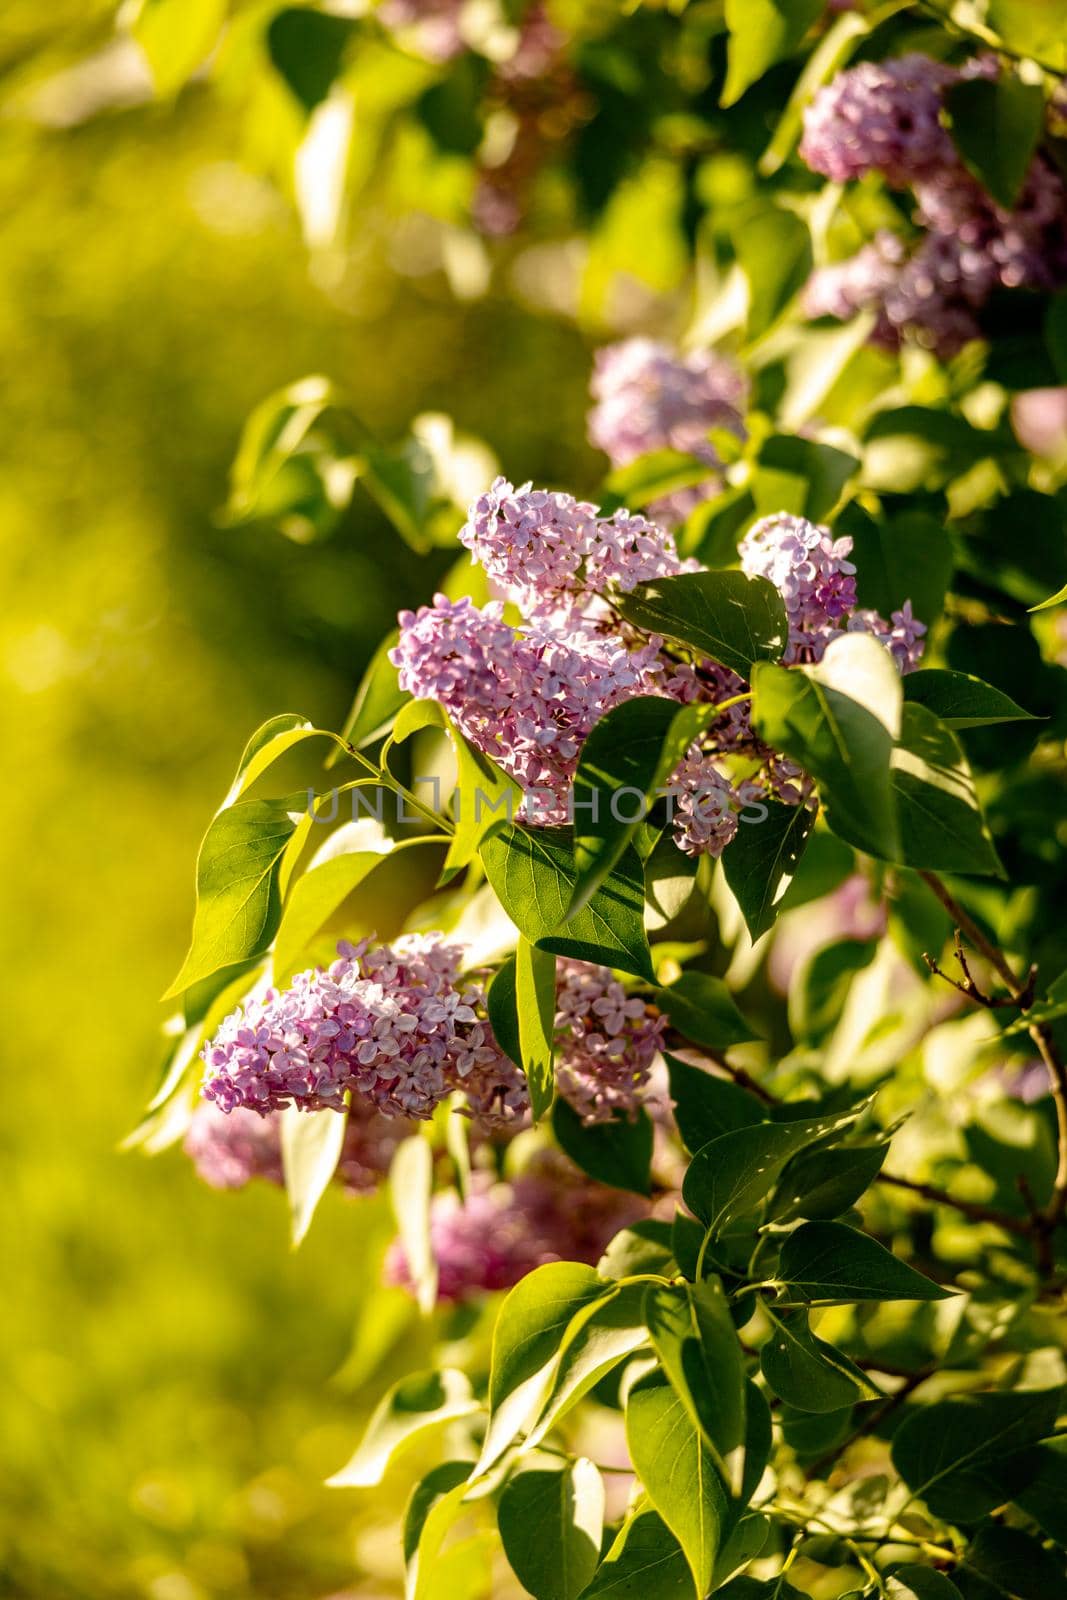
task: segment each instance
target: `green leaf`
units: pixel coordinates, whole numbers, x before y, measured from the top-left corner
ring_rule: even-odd
[[[402,1532],[403,1551],[405,1564],[410,1565],[417,1555],[419,1545],[427,1520],[434,1508],[454,1490],[467,1485],[471,1467],[470,1461],[446,1461],[433,1468],[415,1485],[405,1509]]]
[[[281,859],[306,803],[306,795],[284,799],[243,801],[229,806],[214,817],[201,844],[197,864],[197,900],[190,948],[180,971],[163,998],[170,999],[220,969],[248,960],[265,952],[278,927],[282,908],[277,876]]]
[[[733,1045],[752,1041],[757,1037],[737,1007],[724,981],[711,975],[688,970],[671,985],[657,990],[657,1003],[669,1016],[671,1024],[694,1043],[715,1050],[724,1050]]]
[[[640,508],[657,499],[705,482],[716,475],[717,468],[693,455],[669,448],[665,448],[646,453],[610,473],[605,482],[605,491],[632,508]]]
[[[345,824],[329,835],[309,863],[306,871],[293,884],[283,908],[275,942],[272,976],[278,985],[285,985],[305,964],[310,943],[354,890],[395,851],[423,842],[417,839],[397,841],[388,836],[374,818],[368,817]]]
[[[658,791],[664,789],[689,747],[716,717],[714,705],[680,706],[664,697],[638,696],[612,709],[594,725],[583,746],[573,784],[574,848],[578,876],[568,915],[581,909],[614,866],[644,822]]]
[[[776,1578],[758,1579],[748,1575],[737,1576],[716,1592],[717,1600],[809,1600],[809,1596],[795,1588],[780,1573]],[[841,1600],[853,1600],[853,1596],[844,1596]]]
[[[424,1371],[408,1375],[392,1387],[371,1416],[359,1447],[346,1466],[328,1480],[330,1487],[368,1487],[380,1483],[389,1464],[400,1447],[413,1438],[478,1410],[467,1376],[460,1371],[445,1369],[440,1371]]]
[[[827,1221],[808,1221],[787,1238],[782,1250],[776,1277],[791,1290],[812,1303],[870,1300],[937,1300],[949,1297],[950,1292],[919,1273],[868,1236],[844,1224]]]
[[[942,615],[946,591],[955,568],[952,541],[941,520],[922,512],[908,512],[894,517],[881,513],[875,518],[852,502],[837,521],[835,534],[852,536],[859,606],[875,609],[887,618],[910,600],[914,615],[929,626]]]
[[[729,1514],[727,1500],[716,1466],[679,1397],[659,1373],[642,1378],[630,1391],[626,1406],[626,1430],[631,1459],[652,1503],[682,1547],[692,1575],[698,1600],[707,1594],[712,1581],[715,1562]]]
[[[295,1249],[306,1235],[318,1203],[335,1173],[344,1143],[347,1127],[348,1114],[327,1109],[308,1113],[294,1104],[282,1111],[280,1134],[282,1162],[291,1218],[291,1240]]]
[[[516,1004],[521,1064],[526,1076],[534,1120],[538,1120],[551,1107],[554,1091],[554,1023],[556,1007],[556,956],[534,946],[520,936],[516,954],[515,980]]]
[[[960,1592],[948,1577],[932,1568],[906,1564],[894,1568],[886,1580],[886,1600],[960,1600]]]
[[[989,0],[986,10],[988,25],[995,29],[1008,49],[1019,56],[1029,57],[1055,72],[1067,71],[1067,39],[1065,35],[1067,16],[1064,0]]]
[[[649,1287],[645,1297],[645,1315],[649,1335],[670,1384],[690,1419],[699,1430],[726,1485],[735,1496],[740,1491],[745,1433],[745,1373],[741,1350],[721,1282],[714,1276],[700,1283]]]
[[[900,738],[892,758],[892,784],[897,806],[903,864],[919,869],[972,874],[1002,874],[1002,869],[984,817],[971,771],[956,735],[926,707],[909,701],[904,705]]]
[[[738,832],[722,859],[727,884],[736,898],[752,940],[756,940],[773,926],[814,824],[814,812],[805,805],[793,806],[769,799],[762,803],[767,814],[762,821],[749,823],[742,817]]]
[[[720,104],[726,108],[731,105],[776,62],[792,54],[823,9],[822,0],[726,0],[725,16],[729,33],[727,77]]]
[[[763,516],[786,512],[818,522],[826,519],[838,504],[848,484],[858,471],[860,463],[856,457],[825,444],[791,435],[774,434],[763,443],[756,460],[751,489],[757,514]]]
[[[944,96],[952,138],[966,166],[1004,209],[1011,211],[1016,204],[1044,126],[1045,96],[1040,84],[1025,83],[1013,74],[1003,73],[996,80],[969,79],[950,86]]]
[[[626,1118],[586,1126],[572,1106],[565,1099],[557,1098],[552,1113],[553,1130],[560,1147],[581,1169],[598,1182],[647,1196],[651,1187],[650,1174],[654,1136],[651,1120],[644,1108],[640,1108],[632,1121]]]
[[[789,1026],[795,1038],[806,1045],[816,1046],[824,1045],[840,1021],[854,978],[871,964],[878,951],[878,940],[841,940],[817,947],[800,965],[791,982],[788,1000]]]
[[[671,1099],[673,1103],[676,1123],[686,1149],[691,1153],[723,1134],[764,1121],[763,1109],[756,1097],[743,1088],[700,1067],[691,1065],[670,1054],[666,1054]]]
[[[728,1222],[754,1208],[774,1186],[787,1160],[807,1145],[848,1129],[870,1105],[866,1100],[856,1107],[834,1114],[743,1127],[716,1138],[696,1152],[686,1174],[682,1190],[685,1203],[712,1233],[719,1233]]]
[[[600,1474],[591,1461],[581,1457],[573,1462],[550,1467],[538,1465],[519,1472],[505,1486],[498,1505],[498,1524],[504,1551],[518,1579],[536,1600],[577,1600],[597,1569],[603,1528],[604,1490]]]
[[[936,668],[914,671],[903,678],[904,702],[920,704],[937,717],[948,728],[959,730],[1018,720],[1038,720],[1000,690],[971,674]]]
[[[426,1314],[434,1308],[437,1292],[437,1267],[433,1254],[430,1231],[430,1209],[433,1187],[433,1154],[429,1141],[418,1134],[401,1141],[394,1154],[389,1172],[389,1193],[412,1285],[419,1308]]]
[[[315,728],[313,724],[301,715],[286,713],[270,719],[259,727],[251,737],[243,750],[233,782],[220,810],[232,804],[280,757],[310,737],[332,737]]]
[[[761,1390],[750,1377],[746,1382],[746,1427],[744,1471],[740,1499],[743,1504],[748,1504],[760,1484],[770,1459],[773,1445],[773,1426],[769,1404]]]
[[[769,207],[740,223],[732,232],[737,258],[748,287],[747,338],[751,342],[761,338],[778,320],[809,278],[813,263],[811,236],[807,224],[795,214],[777,206]]]
[[[922,1499],[934,1515],[950,1521],[974,1522],[1011,1495],[1005,1493],[1003,1474],[1009,1462],[1054,1430],[1062,1391],[1056,1388],[1041,1391],[997,1392],[962,1395],[909,1410],[896,1431],[891,1445],[892,1463],[915,1497]]]
[[[638,1274],[665,1274],[671,1266],[673,1259],[672,1228],[670,1223],[657,1218],[645,1218],[618,1232],[607,1246],[597,1265],[598,1276],[611,1280],[622,1279]]]
[[[771,1518],[761,1513],[755,1513],[741,1517],[728,1536],[717,1557],[713,1579],[713,1588],[716,1593],[728,1582],[731,1577],[759,1555],[766,1544],[771,1525]]]
[[[450,719],[446,719],[457,765],[457,785],[453,801],[454,830],[442,874],[442,882],[446,882],[476,856],[483,841],[490,833],[511,820],[522,800],[522,791],[517,782],[502,771],[491,758],[471,745],[454,726]]]
[[[1030,608],[1031,612],[1037,612],[1052,608],[1067,603],[1067,586],[1065,586],[1038,605]]]
[[[524,1448],[533,1448],[586,1393],[621,1361],[649,1343],[644,1314],[644,1283],[629,1283],[611,1287],[606,1296],[587,1305],[574,1316],[564,1336],[550,1387],[534,1424],[527,1435]]]
[[[626,1520],[608,1551],[592,1582],[583,1594],[583,1600],[692,1600],[693,1581],[685,1554],[657,1511],[640,1505]]]
[[[753,670],[753,721],[760,738],[801,763],[817,781],[829,824],[840,837],[868,853],[892,860],[898,855],[899,836],[890,783],[890,765],[901,722],[902,691],[900,678],[888,652],[871,637],[851,633],[830,645],[822,662],[815,666],[787,669],[761,662]]]
[[[489,982],[486,999],[486,1009],[494,1037],[501,1048],[517,1067],[522,1065],[522,1050],[520,1041],[516,992],[516,976],[517,958],[513,955],[503,962]]]
[[[227,19],[228,0],[142,0],[132,25],[133,36],[146,58],[156,90],[163,95],[173,94],[185,84],[210,54]]]
[[[800,1410],[821,1413],[880,1398],[882,1393],[841,1351],[819,1339],[810,1331],[807,1311],[778,1314],[768,1305],[767,1313],[772,1323],[772,1334],[760,1351],[761,1370],[771,1390],[787,1403]]]
[[[836,17],[810,53],[790,93],[789,99],[768,146],[760,160],[758,170],[762,176],[770,176],[777,172],[791,153],[801,131],[804,111],[820,87],[829,80],[844,66],[860,40],[870,31],[870,21],[854,11],[846,11]]]
[[[779,1222],[790,1222],[801,1218],[827,1220],[837,1217],[852,1207],[874,1180],[884,1163],[889,1144],[859,1144],[843,1146],[835,1149],[806,1151],[793,1158],[786,1166],[771,1204],[769,1215]]]
[[[487,876],[506,912],[529,942],[554,953],[609,965],[648,979],[654,975],[643,921],[644,889],[641,862],[634,850],[626,849],[613,872],[575,916],[565,921],[578,879],[569,829],[507,826],[484,842],[481,853]]]
[[[1062,1546],[1067,1547],[1067,1439],[1061,1437],[1034,1448],[1032,1455],[1033,1474],[1023,1489],[1014,1493],[1014,1501],[1038,1526],[1042,1532]]]
[[[540,1407],[557,1362],[561,1343],[569,1324],[582,1308],[612,1292],[591,1267],[562,1261],[541,1266],[523,1278],[504,1300],[494,1329],[489,1387],[490,1420],[475,1476],[486,1471],[512,1443],[518,1433],[528,1427]]]
[[[755,661],[777,661],[786,647],[788,632],[784,605],[778,593],[767,580],[733,571],[710,571],[670,576],[640,585],[614,600],[619,613],[634,625],[684,645],[748,679]]]
[[[1047,1600],[1050,1595],[1067,1592],[1067,1577],[1063,1561],[1044,1548],[1031,1534],[1014,1527],[992,1525],[979,1528],[967,1551],[965,1561],[968,1571],[978,1573],[1001,1593],[1012,1596],[1014,1600]]]
[[[342,729],[342,741],[360,750],[388,733],[397,715],[410,698],[406,692],[400,689],[397,670],[389,660],[389,654],[399,640],[399,630],[394,629],[379,646],[366,670]],[[336,749],[327,758],[326,765],[331,768],[341,757],[342,751]]]
[[[666,927],[685,909],[694,894],[700,858],[685,855],[675,844],[672,827],[665,827],[645,860],[646,928],[653,932]]]

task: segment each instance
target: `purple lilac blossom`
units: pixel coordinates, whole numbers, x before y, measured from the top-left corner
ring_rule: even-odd
[[[386,27],[400,33],[405,43],[410,43],[418,53],[430,61],[442,63],[452,59],[466,48],[460,24],[464,0],[385,0],[378,14]]]
[[[627,591],[644,582],[688,569],[679,558],[672,535],[640,515],[621,510],[603,518],[595,506],[564,493],[534,488],[529,482],[517,489],[501,476],[472,506],[458,537],[497,585],[523,607],[554,608],[603,591],[611,583]]]
[[[622,1116],[632,1117],[642,1103],[668,1020],[647,1006],[644,1001],[631,995],[608,968],[571,959],[558,961],[555,1030],[557,1054],[556,1074],[558,1091],[588,1124],[607,1122]]]
[[[597,352],[590,390],[595,403],[588,416],[589,441],[606,453],[614,467],[621,467],[652,451],[668,448],[697,457],[711,468],[722,468],[722,459],[707,435],[711,429],[726,429],[742,440],[746,435],[742,415],[747,396],[746,378],[732,362],[707,350],[682,355],[661,341],[636,337],[603,348]],[[649,508],[654,521],[673,525],[683,522],[697,505],[721,491],[722,479],[715,475],[704,483],[661,498]]]
[[[281,1149],[281,1117],[279,1111],[264,1115],[240,1107],[229,1113],[206,1099],[197,1104],[182,1146],[203,1181],[218,1189],[237,1189],[258,1178],[281,1186],[285,1184]],[[354,1098],[348,1116],[345,1138],[335,1175],[350,1195],[374,1192],[386,1177],[396,1146],[415,1129],[416,1123],[403,1118],[385,1117],[369,1102]]]
[[[477,983],[460,980],[462,949],[439,934],[407,935],[387,946],[339,944],[337,960],[327,969],[300,973],[287,990],[270,989],[227,1018],[203,1053],[207,1071],[202,1093],[226,1112],[243,1106],[266,1114],[292,1103],[306,1110],[343,1108],[346,1094],[364,1098],[385,1115],[426,1119],[452,1091],[470,1086],[481,1114],[507,1119],[520,1097],[519,1073],[498,1048],[485,1017],[483,991]]]
[[[436,1195],[431,1206],[430,1235],[438,1270],[438,1300],[446,1302],[462,1301],[479,1293],[507,1289],[540,1265],[567,1259],[594,1265],[615,1233],[649,1212],[647,1201],[594,1182],[557,1151],[544,1150],[512,1182],[497,1182],[489,1172],[474,1172],[466,1203],[452,1190]],[[409,1288],[411,1280],[403,1245],[396,1239],[387,1255],[385,1281]]]

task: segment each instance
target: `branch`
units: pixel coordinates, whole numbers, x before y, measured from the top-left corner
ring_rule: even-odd
[[[936,1204],[951,1207],[975,1220],[991,1222],[1019,1236],[1028,1237],[1033,1232],[1031,1222],[997,1208],[958,1198],[947,1191],[936,1186],[912,1180],[882,1171],[876,1176],[876,1181],[909,1191]]]
[[[1067,1215],[1067,1068],[1058,1050],[1052,1030],[1046,1023],[1033,1021],[1027,1030],[1046,1067],[1057,1120],[1057,1168],[1050,1197],[1046,1205],[1033,1213],[1026,1231],[1034,1238],[1040,1271],[1047,1276],[1053,1269],[1052,1235]],[[1020,980],[1004,953],[987,937],[934,873],[922,870],[920,876],[952,918],[956,928],[957,953],[964,976],[963,984],[948,980],[974,1003],[988,1008],[1004,1003],[979,991],[969,972],[960,937],[961,932],[996,971],[1008,991],[1009,1002],[1025,1014],[1034,1003],[1036,971],[1032,966],[1025,980]],[[932,970],[939,971],[931,960]]]

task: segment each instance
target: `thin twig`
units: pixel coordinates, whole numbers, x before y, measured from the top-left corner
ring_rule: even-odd
[[[933,1203],[951,1207],[975,1220],[991,1222],[1019,1236],[1029,1236],[1032,1230],[1028,1221],[997,1208],[959,1198],[936,1186],[884,1172],[877,1174],[876,1181],[909,1191]]]

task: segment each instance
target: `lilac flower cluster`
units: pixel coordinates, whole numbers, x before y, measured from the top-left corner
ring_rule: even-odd
[[[782,660],[787,663],[820,661],[830,643],[848,632],[866,632],[884,642],[902,673],[915,669],[921,656],[926,626],[912,615],[910,600],[887,622],[874,610],[858,609],[854,565],[850,559],[853,541],[847,535],[835,540],[827,528],[788,513],[762,519],[745,536],[738,547],[742,570],[750,576],[762,576],[772,582],[784,599],[789,628],[789,643]]]
[[[455,1090],[463,1090],[478,1117],[505,1120],[520,1113],[526,1103],[525,1080],[496,1044],[485,1016],[483,991],[477,984],[460,981],[462,949],[437,934],[403,936],[392,945],[340,944],[338,959],[327,969],[302,972],[285,991],[270,989],[227,1018],[203,1053],[207,1069],[203,1095],[228,1112],[243,1106],[264,1114],[294,1103],[303,1109],[342,1108],[346,1094],[364,1099],[385,1116],[427,1119],[437,1104]]]
[[[742,414],[748,394],[744,375],[729,360],[704,350],[681,356],[665,343],[647,338],[632,338],[600,349],[596,355],[591,391],[595,404],[588,416],[589,441],[606,453],[614,467],[621,467],[651,451],[668,448],[697,457],[713,469],[722,467],[721,457],[708,436],[710,429],[725,429],[740,439],[746,437]],[[696,506],[722,489],[719,477],[710,477],[705,483],[678,491],[655,502],[649,509],[656,521],[671,525],[683,522]]]
[[[893,235],[882,232],[852,260],[817,270],[806,289],[805,305],[808,315],[846,318],[865,308],[878,312],[872,341],[895,349],[906,336],[948,358],[981,331],[978,313],[997,287],[1051,290],[1067,283],[1067,183],[1042,153],[1035,155],[1018,201],[1010,212],[997,204],[963,165],[942,117],[943,96],[948,86],[967,78],[998,76],[997,58],[983,55],[957,70],[918,54],[883,63],[863,63],[842,73],[817,94],[805,114],[805,133],[799,152],[813,169],[841,183],[876,170],[895,188],[912,187],[917,202],[916,221],[927,232],[911,255]]]
[[[505,623],[501,601],[478,609],[468,598],[453,602],[439,595],[431,606],[400,614],[400,641],[390,654],[405,692],[441,703],[463,735],[514,777],[524,792],[523,819],[538,824],[567,822],[572,782],[585,738],[602,715],[637,694],[725,706],[703,740],[688,751],[670,781],[675,842],[687,854],[719,856],[736,834],[739,813],[762,791],[796,805],[810,798],[811,786],[800,769],[759,742],[752,729],[745,685],[736,674],[712,662],[680,660],[660,639],[620,621],[606,597],[654,577],[671,576],[694,564],[680,562],[672,536],[642,517],[600,517],[595,507],[566,495],[498,481],[474,505],[462,537],[496,582],[520,602],[528,620],[517,630]],[[784,597],[791,627],[786,663],[818,661],[831,641],[848,631],[866,631],[883,641],[903,671],[917,665],[925,629],[906,606],[888,621],[857,606],[851,539],[834,540],[826,528],[782,515],[758,522],[740,545],[743,571],[768,578]],[[740,758],[750,766],[736,780],[716,757]]]
[[[194,1111],[183,1145],[202,1180],[217,1189],[238,1189],[257,1178],[279,1185],[284,1184],[279,1111],[264,1115],[240,1107],[228,1113],[208,1100],[202,1100]],[[408,1119],[382,1116],[369,1101],[353,1098],[336,1177],[350,1195],[376,1191],[387,1174],[396,1146],[415,1129],[416,1124]]]
[[[668,1020],[631,995],[608,968],[570,959],[558,961],[555,1030],[557,1057],[556,1075],[558,1091],[588,1124],[607,1122],[622,1116],[632,1117],[643,1099]]]
[[[466,1202],[453,1191],[442,1192],[432,1201],[430,1225],[431,1242],[438,1269],[438,1300],[445,1302],[463,1301],[479,1293],[510,1288],[538,1266],[561,1260],[595,1263],[614,1234],[648,1212],[648,1204],[636,1197],[594,1182],[557,1151],[544,1150],[510,1183],[497,1182],[489,1172],[474,1172]],[[396,1240],[388,1253],[384,1275],[389,1283],[410,1287],[410,1272],[401,1241]]]
[[[506,479],[498,476],[488,492],[475,501],[459,537],[494,582],[520,605],[540,611],[573,603],[583,596],[602,593],[609,584],[627,592],[641,583],[686,570],[669,532],[643,517],[621,509],[605,519],[591,503],[578,501],[568,494],[533,488],[529,482],[516,490]]]

